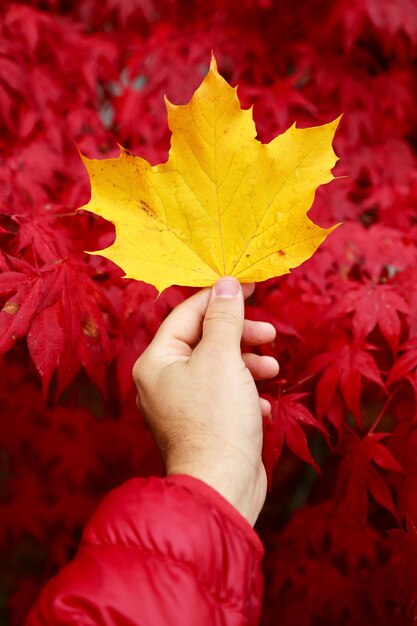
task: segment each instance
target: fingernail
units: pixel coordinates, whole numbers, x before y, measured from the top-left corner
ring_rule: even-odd
[[[214,292],[217,297],[228,298],[235,298],[238,294],[240,290],[240,284],[235,278],[222,278],[217,281],[214,288]]]

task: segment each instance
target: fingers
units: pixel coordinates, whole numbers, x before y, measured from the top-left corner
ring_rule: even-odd
[[[262,417],[266,417],[270,416],[272,408],[271,403],[267,400],[263,398],[260,398],[260,404]]]
[[[189,355],[193,346],[200,340],[202,332],[202,325],[210,297],[211,289],[207,288],[198,292],[177,306],[168,316],[161,325],[154,339],[155,344],[162,344],[164,349],[176,355]],[[249,297],[253,294],[255,287],[255,283],[249,283],[242,286],[243,298]]]
[[[248,320],[244,320],[244,323],[242,337],[242,342],[249,346],[260,345],[264,343],[268,343],[274,340],[276,336],[276,331],[273,325],[267,322]]]
[[[240,343],[243,329],[244,313],[244,301],[242,288],[239,282],[233,277],[225,277],[217,281],[211,292],[203,323],[202,339],[198,350],[203,350],[206,346],[219,347],[226,354],[240,354]]]
[[[268,356],[262,356],[251,353],[243,353],[242,358],[246,366],[249,370],[254,380],[263,380],[275,377],[279,371],[279,365],[275,358]]]
[[[202,324],[207,307],[210,295],[210,289],[203,289],[181,303],[174,309],[170,313],[160,326],[153,341],[154,345],[160,345],[166,350],[176,352],[177,355],[183,353],[189,354],[192,347],[200,340]]]
[[[248,283],[246,284],[242,284],[242,289],[245,300],[246,299],[252,295],[254,293],[255,289],[255,283]]]

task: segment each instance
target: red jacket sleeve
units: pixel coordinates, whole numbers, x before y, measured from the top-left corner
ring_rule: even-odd
[[[36,605],[29,614],[25,626],[62,626],[66,625],[95,626],[255,626],[259,620],[263,583],[261,568],[263,548],[258,536],[246,520],[217,492],[200,480],[187,476],[177,475],[165,478],[133,479],[111,493],[106,497],[85,529],[76,557],[44,588]]]

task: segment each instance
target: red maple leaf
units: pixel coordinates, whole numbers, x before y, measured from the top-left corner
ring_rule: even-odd
[[[393,472],[400,472],[402,468],[389,450],[381,442],[388,437],[388,433],[371,433],[362,438],[350,430],[346,440],[347,446],[347,453],[340,466],[337,489],[343,510],[347,510],[352,517],[365,524],[368,510],[368,493],[372,495],[376,502],[391,513],[397,520],[397,511],[389,487],[377,468]]]
[[[274,402],[273,421],[265,424],[265,457],[269,475],[280,453],[286,452],[259,529],[266,541],[267,590],[262,622],[316,626],[348,625],[394,626],[414,623],[416,614],[416,503],[417,297],[417,239],[416,76],[417,6],[414,0],[280,0],[219,0],[182,3],[178,0],[18,0],[4,0],[0,5],[0,305],[1,378],[0,403],[0,500],[1,536],[0,597],[6,601],[12,587],[18,591],[8,604],[11,626],[22,624],[31,592],[18,582],[29,575],[37,584],[59,568],[74,550],[82,527],[101,495],[130,476],[162,473],[162,462],[135,406],[130,366],[152,338],[162,319],[188,292],[175,288],[155,302],[152,288],[124,279],[117,267],[97,256],[87,258],[80,252],[110,246],[113,229],[86,215],[70,216],[87,199],[88,185],[75,146],[92,157],[110,156],[118,143],[156,163],[166,158],[169,140],[163,94],[178,105],[188,99],[206,71],[213,47],[222,73],[253,111],[260,140],[267,141],[295,121],[301,127],[323,124],[345,112],[335,146],[341,158],[334,174],[346,177],[318,191],[310,214],[322,227],[343,222],[310,260],[286,276],[259,284],[246,313],[275,324],[278,339],[259,350],[278,358],[287,381],[281,379],[282,397]],[[377,419],[380,428],[392,433],[385,439],[364,434],[380,403],[387,371],[389,396]],[[318,461],[310,450],[326,436],[317,423],[337,434],[337,443]],[[52,375],[55,393],[44,398],[29,354],[41,372],[45,390]],[[407,522],[388,544],[387,527],[396,524],[395,513]],[[313,477],[301,460],[319,463],[322,475]],[[392,559],[381,588],[381,569],[391,550]],[[361,434],[349,430],[353,412]],[[87,376],[108,393],[104,400]],[[274,393],[275,387],[266,381],[260,391]],[[83,366],[87,375],[74,377]]]
[[[0,352],[6,352],[20,339],[26,335],[30,353],[42,378],[44,390],[46,393],[52,373],[60,363],[61,367],[61,385],[67,385],[82,364],[93,380],[104,390],[105,363],[110,359],[109,343],[102,313],[99,303],[104,303],[104,295],[85,272],[85,267],[69,260],[46,264],[41,269],[36,270],[22,260],[9,257],[10,270],[0,275],[0,294],[6,295],[7,299],[0,313]]]
[[[345,289],[333,312],[335,316],[341,312],[353,313],[352,323],[355,338],[361,343],[378,325],[381,332],[394,350],[398,347],[401,329],[401,321],[398,313],[409,314],[409,306],[405,301],[395,290],[393,286],[385,284],[365,284],[346,282]]]
[[[263,458],[268,477],[269,488],[271,487],[273,470],[283,451],[284,443],[297,456],[320,472],[319,468],[312,456],[307,443],[307,438],[302,426],[311,427],[323,435],[327,440],[327,432],[300,401],[304,394],[294,394],[283,395],[277,400],[272,402],[272,413],[270,422],[266,422],[264,435]]]
[[[310,372],[320,372],[320,376],[316,390],[316,402],[318,418],[323,418],[334,400],[337,391],[339,390],[347,405],[359,423],[361,411],[360,401],[364,378],[383,388],[384,384],[375,361],[368,351],[374,347],[365,343],[360,344],[356,342],[351,343],[347,335],[342,334],[331,339],[327,352],[313,358],[310,363]]]
[[[412,386],[417,398],[417,338],[414,338],[407,341],[401,345],[399,350],[400,354],[398,358],[393,365],[387,379],[387,385],[390,386],[394,385],[401,381],[402,379],[408,381]]]

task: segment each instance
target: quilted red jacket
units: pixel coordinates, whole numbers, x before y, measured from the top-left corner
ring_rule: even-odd
[[[263,548],[258,536],[246,520],[219,494],[203,482],[189,476],[178,475],[165,478],[133,479],[109,494],[104,500],[84,531],[80,546],[74,560],[46,585],[37,603],[28,616],[26,626],[61,626],[65,625],[96,626],[255,626],[259,620],[263,583],[261,568]]]

